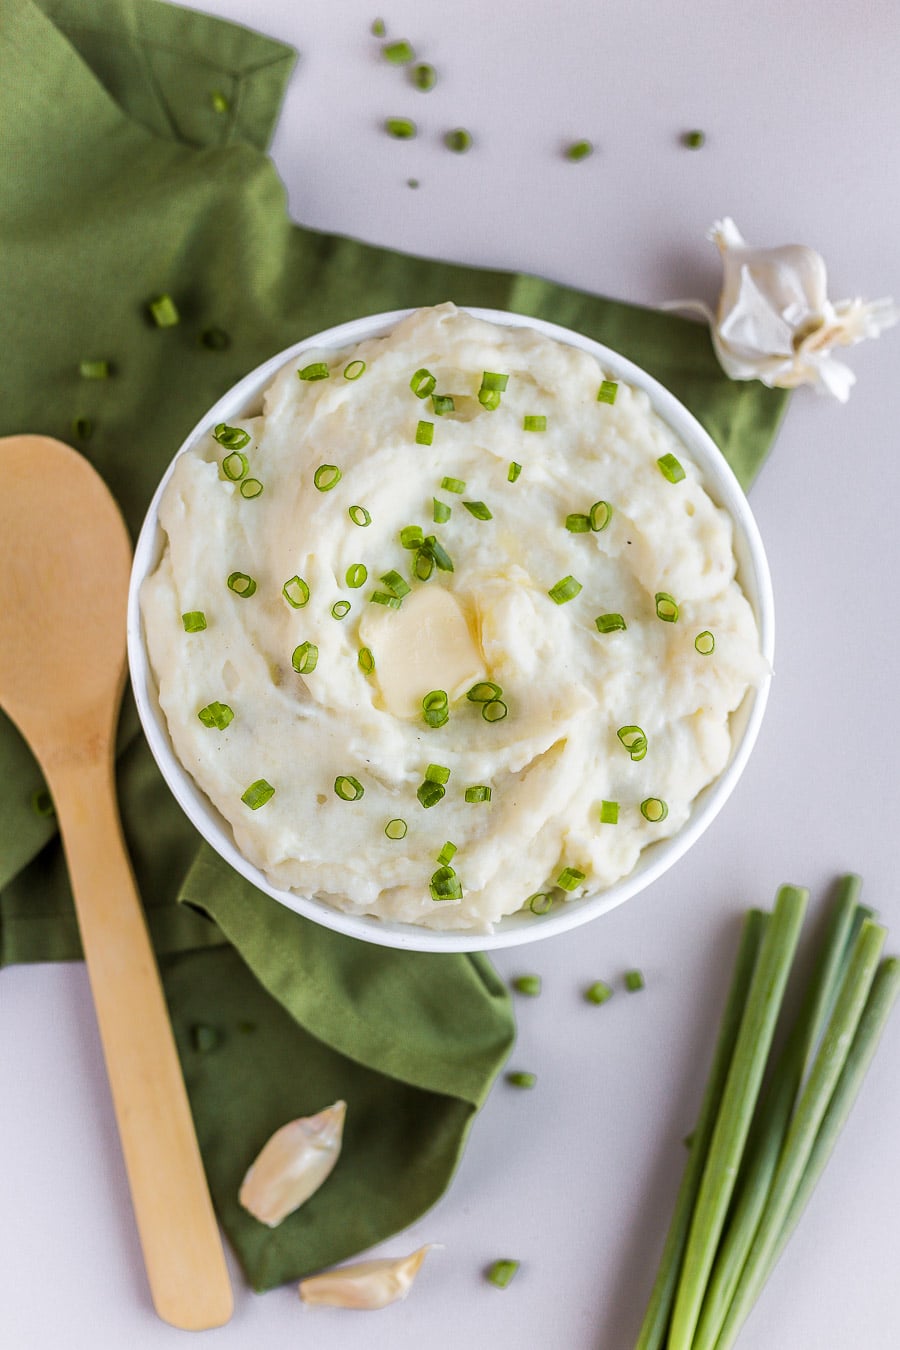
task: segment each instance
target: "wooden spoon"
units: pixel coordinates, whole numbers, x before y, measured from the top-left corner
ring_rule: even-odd
[[[66,445],[43,436],[21,435],[0,439],[0,569],[4,589],[0,605],[0,702],[33,749],[50,788],[66,855],[130,1187],[154,1305],[160,1317],[177,1327],[197,1330],[224,1324],[232,1313],[232,1293],[156,965],[122,835],[115,797],[113,766],[114,738],[126,670],[126,607],[131,551],[126,528],[108,488],[86,460]]]

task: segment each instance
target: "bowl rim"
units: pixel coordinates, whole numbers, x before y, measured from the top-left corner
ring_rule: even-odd
[[[136,543],[128,593],[127,646],[131,682],[140,721],[152,754],[171,792],[202,838],[245,879],[290,910],[344,935],[396,949],[436,952],[474,952],[516,946],[567,932],[607,913],[645,889],[672,867],[710,826],[737,785],[758,736],[771,685],[774,644],[774,596],[764,545],[747,498],[727,460],[697,418],[654,377],[612,349],[574,330],[537,318],[512,312],[464,305],[459,310],[500,326],[531,328],[547,337],[590,353],[599,361],[605,372],[647,392],[653,407],[699,463],[707,492],[731,517],[741,585],[755,612],[766,671],[731,717],[746,716],[743,732],[732,736],[732,752],[723,772],[695,798],[688,820],[677,833],[645,849],[632,872],[609,887],[553,908],[546,916],[506,915],[489,933],[466,930],[438,930],[345,912],[271,884],[264,873],[238,851],[228,824],[177,759],[156,693],[140,612],[140,588],[160,556],[162,531],[158,523],[159,503],[179,459],[216,423],[238,415],[284,365],[306,351],[337,350],[386,334],[420,306],[363,316],[301,339],[258,365],[228,390],[195,424],[172,458],[150,502]]]

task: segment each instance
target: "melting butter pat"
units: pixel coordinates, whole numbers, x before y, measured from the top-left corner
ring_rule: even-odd
[[[460,599],[438,585],[432,584],[414,589],[398,610],[370,605],[360,623],[360,637],[375,655],[375,677],[383,706],[394,716],[408,718],[421,714],[423,697],[433,689],[445,689],[451,701],[487,675],[484,658]]]

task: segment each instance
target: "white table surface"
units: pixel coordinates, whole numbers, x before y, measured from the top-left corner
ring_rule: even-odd
[[[860,380],[846,408],[801,390],[751,496],[773,570],[777,608],[776,673],[762,734],[743,780],[713,827],[676,869],[637,899],[584,929],[496,957],[501,973],[541,972],[543,997],[517,1000],[519,1033],[511,1064],[538,1073],[532,1093],[498,1085],[477,1122],[451,1190],[429,1214],[382,1249],[398,1255],[428,1240],[445,1244],[430,1256],[408,1301],[376,1314],[301,1309],[292,1286],[255,1297],[234,1273],[238,1300],[232,1324],[202,1337],[215,1350],[315,1345],[318,1350],[532,1350],[626,1350],[632,1346],[659,1254],[723,999],[739,915],[750,904],[768,905],[783,880],[807,884],[819,900],[837,872],[858,870],[900,949],[897,859],[900,717],[897,713],[900,442],[900,330],[848,354]],[[301,49],[273,149],[297,221],[428,255],[533,271],[598,292],[650,305],[681,296],[716,298],[720,264],[705,229],[728,213],[754,243],[809,242],[828,260],[832,297],[900,295],[898,152],[900,20],[893,0],[851,6],[831,0],[621,4],[394,0],[382,11],[392,37],[407,36],[440,73],[439,87],[423,96],[380,58],[368,26],[380,10],[373,0],[314,5],[288,0],[200,0],[196,7],[246,22]],[[0,976],[0,1308],[0,1341],[11,1350],[166,1350],[189,1341],[156,1319],[148,1299],[84,972],[79,966],[12,968]],[[889,1028],[833,1160],[739,1344],[747,1350],[886,1350],[897,1345],[899,1243],[900,1014]],[[647,990],[594,1009],[580,995],[585,983],[635,966],[646,972]],[[483,1281],[482,1268],[500,1255],[521,1259],[520,1275],[503,1293]],[[395,143],[379,130],[385,115],[414,115],[422,131],[414,143]],[[471,127],[478,144],[466,157],[444,151],[439,134],[455,124]],[[560,145],[587,135],[599,151],[578,166],[561,159]],[[678,134],[695,126],[708,133],[701,152],[681,148]]]

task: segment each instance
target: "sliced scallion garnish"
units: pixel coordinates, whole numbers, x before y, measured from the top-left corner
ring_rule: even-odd
[[[670,594],[658,591],[655,595],[655,608],[657,617],[665,622],[673,623],[677,621],[679,616],[678,605]]]
[[[457,153],[462,153],[467,151],[473,143],[473,139],[470,133],[464,128],[457,128],[446,133],[444,137],[444,142],[447,148]]]
[[[424,537],[422,527],[415,525],[411,525],[402,528],[400,532],[400,543],[403,548],[412,550],[420,548],[424,541]]]
[[[371,524],[371,516],[366,508],[360,505],[351,505],[348,509],[348,513],[353,523],[360,527],[366,527]]]
[[[387,608],[394,609],[400,609],[402,602],[402,598],[384,591],[374,591],[370,598],[370,602],[379,604]]]
[[[483,521],[491,520],[493,517],[491,511],[483,501],[463,501],[463,505],[475,519]]]
[[[261,495],[264,490],[264,485],[260,480],[254,477],[248,477],[241,481],[239,491],[241,496],[246,499],[253,499]]]
[[[324,492],[332,490],[342,478],[342,472],[338,466],[329,464],[321,464],[314,473],[314,485],[319,491]]]
[[[450,556],[433,534],[425,537],[423,548],[428,550],[439,570],[454,572],[454,566]]]
[[[579,162],[590,156],[593,152],[593,144],[588,140],[582,139],[569,144],[566,148],[565,157],[572,162]]]
[[[344,619],[351,609],[351,603],[346,600],[339,600],[334,603],[331,610],[332,617],[338,620]]]
[[[508,708],[506,703],[502,699],[496,698],[482,704],[482,716],[485,721],[492,723],[505,719],[508,713]]]
[[[179,312],[171,296],[167,294],[162,294],[150,302],[148,308],[156,326],[160,328],[166,328],[178,325],[180,321]]]
[[[528,897],[525,903],[527,908],[533,913],[537,915],[544,915],[552,908],[553,898],[551,892],[537,892]]]
[[[410,42],[404,39],[385,44],[382,49],[382,54],[386,60],[393,64],[406,64],[414,60],[415,54]]]
[[[302,608],[308,603],[310,595],[309,587],[305,581],[296,574],[283,584],[282,593],[287,602],[294,608]]]
[[[646,735],[640,726],[631,724],[618,728],[616,735],[635,763],[646,757],[648,743]]]
[[[363,673],[367,675],[374,673],[375,668],[375,661],[374,656],[370,648],[366,647],[360,647],[358,655],[358,664]]]
[[[542,432],[547,430],[547,419],[546,415],[530,415],[526,414],[523,418],[523,430],[527,432]]]
[[[436,378],[427,368],[419,368],[410,379],[410,387],[413,393],[420,399],[424,399],[433,393],[437,383]]]
[[[436,859],[439,864],[444,865],[448,864],[452,861],[458,850],[456,845],[451,841],[446,841]]]
[[[386,26],[384,20],[380,18],[377,18],[372,22],[370,30],[373,35],[377,37],[384,37],[386,32]]]
[[[334,782],[334,793],[344,801],[355,801],[361,799],[364,794],[364,788],[357,778],[351,775],[338,775]]]
[[[428,92],[436,85],[437,75],[434,67],[427,63],[419,63],[412,68],[411,75],[412,82],[417,89],[423,92]]]
[[[526,996],[533,997],[537,997],[541,994],[542,984],[541,977],[536,974],[526,974],[514,978],[511,983],[514,989],[518,992]]]
[[[227,580],[227,586],[235,594],[243,598],[249,598],[257,591],[257,582],[247,574],[237,571],[230,574]]]
[[[216,426],[213,433],[214,439],[222,446],[230,451],[243,449],[251,440],[250,434],[244,429],[230,426],[223,422]]]
[[[446,691],[440,690],[433,690],[426,694],[422,701],[423,717],[427,724],[433,728],[438,728],[446,724],[449,719],[449,701]]]
[[[433,410],[436,415],[443,416],[456,410],[453,396],[432,394],[431,397]]]
[[[410,593],[410,588],[408,584],[405,580],[397,571],[392,569],[381,576],[380,580],[389,592],[401,599]]]
[[[484,371],[482,377],[481,388],[487,390],[497,391],[502,393],[506,391],[510,377],[507,373]]]
[[[476,703],[483,704],[502,696],[502,687],[492,681],[479,681],[468,690],[466,696],[468,700]]]
[[[700,654],[706,656],[711,655],[715,649],[715,638],[712,632],[705,630],[695,637],[694,646],[696,651]]]
[[[393,137],[399,139],[411,139],[417,136],[417,127],[415,122],[408,118],[392,117],[385,120],[385,130]]]
[[[619,802],[603,799],[600,805],[600,822],[606,824],[617,824],[619,817]]]
[[[318,648],[316,644],[306,641],[295,648],[292,654],[292,667],[300,675],[311,673],[315,670],[318,659]]]
[[[613,990],[608,984],[602,981],[596,981],[585,990],[585,996],[586,1000],[598,1006],[603,1004],[613,996]]]
[[[301,381],[308,382],[317,382],[329,378],[330,374],[329,368],[326,362],[321,361],[311,363],[302,368],[297,371],[298,377]]]
[[[463,897],[462,886],[454,869],[448,865],[444,865],[437,870],[431,878],[430,889],[432,899],[436,901],[459,900]]]
[[[549,597],[558,605],[568,602],[579,594],[583,586],[572,576],[568,574],[548,590]]]
[[[613,514],[613,509],[609,502],[600,499],[591,506],[589,517],[591,530],[597,532],[605,530],[609,524]]]
[[[641,971],[636,968],[625,973],[624,980],[626,988],[629,992],[633,992],[641,990],[645,987],[645,980]]]
[[[234,717],[234,713],[229,705],[216,701],[214,701],[198,711],[198,718],[205,727],[223,730],[230,724]]]
[[[643,800],[640,805],[641,813],[645,819],[652,823],[656,823],[660,822],[666,818],[668,814],[668,806],[664,800],[654,797],[650,797]]]
[[[486,1272],[486,1279],[500,1289],[505,1289],[517,1273],[520,1265],[519,1261],[512,1259],[499,1259],[492,1264]]]
[[[414,560],[413,569],[415,577],[421,581],[427,581],[432,574],[435,564],[435,560],[432,552],[428,549],[422,546],[417,552]]]
[[[590,518],[587,514],[581,513],[571,513],[567,515],[565,522],[565,528],[572,533],[585,533],[590,532],[591,527]]]
[[[479,403],[487,410],[493,411],[500,407],[501,399],[501,392],[496,390],[481,388],[478,394]]]
[[[355,359],[348,363],[343,370],[343,377],[350,382],[358,380],[362,376],[366,369],[366,361],[359,359]]]
[[[465,789],[464,800],[469,803],[473,804],[487,802],[491,802],[492,792],[491,786],[485,785],[471,785]]]
[[[348,567],[345,576],[346,583],[350,588],[357,589],[361,587],[367,579],[368,573],[366,566],[361,563],[356,563]]]
[[[249,462],[247,457],[239,451],[233,451],[222,460],[222,470],[226,478],[232,481],[240,481],[247,474],[249,467]]]
[[[556,885],[562,889],[570,892],[575,890],[585,879],[585,873],[577,868],[566,866],[556,880]]]
[[[252,810],[256,810],[265,805],[275,793],[275,789],[266,779],[260,779],[253,782],[242,795],[241,800]]]
[[[533,1072],[523,1071],[511,1071],[506,1074],[506,1081],[512,1086],[522,1089],[530,1089],[534,1087],[537,1081],[536,1076]]]
[[[384,829],[384,833],[389,840],[396,841],[402,840],[406,835],[408,831],[407,822],[401,818],[394,818],[388,821]]]
[[[613,612],[601,615],[596,617],[595,622],[597,628],[599,632],[605,634],[616,631],[624,631],[628,628],[626,622],[621,614]]]
[[[685,479],[685,472],[680,462],[674,454],[668,453],[657,459],[657,464],[660,471],[663,475],[670,483],[674,484]]]
[[[207,620],[203,611],[191,611],[181,614],[184,631],[190,633],[204,631],[207,627]]]
[[[79,372],[82,378],[94,380],[107,379],[110,374],[110,366],[108,361],[104,360],[81,360],[79,367]]]
[[[451,518],[452,510],[450,506],[436,498],[433,498],[433,519],[435,523],[445,523]]]
[[[682,143],[686,148],[697,149],[702,148],[705,143],[705,133],[701,130],[691,130],[683,134],[682,139]]]
[[[427,765],[425,776],[426,780],[446,785],[451,775],[451,771],[449,767],[434,763]],[[435,691],[440,693],[443,691]]]
[[[457,478],[445,476],[442,480],[441,487],[444,490],[458,495],[464,493],[466,486],[466,481]]]
[[[516,482],[522,471],[522,466],[519,462],[512,461],[509,466],[507,478],[509,482]]]
[[[433,443],[434,431],[434,423],[426,420],[419,420],[417,424],[415,439],[416,444],[429,446]]]
[[[597,394],[597,401],[603,402],[611,405],[615,403],[618,389],[618,382],[603,379]]]
[[[445,795],[446,790],[442,784],[425,779],[419,786],[417,790],[417,798],[424,809],[429,809],[438,803]]]

